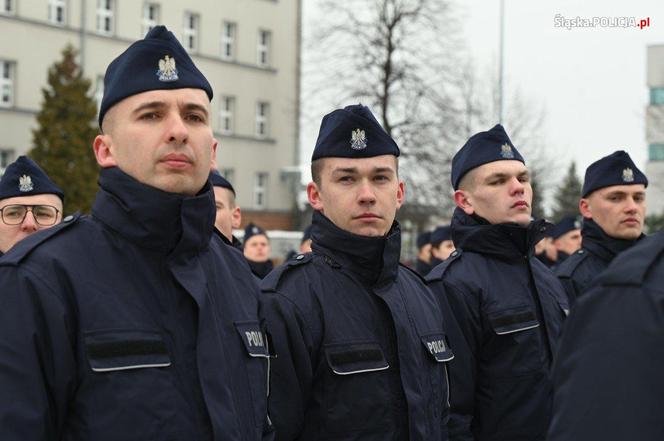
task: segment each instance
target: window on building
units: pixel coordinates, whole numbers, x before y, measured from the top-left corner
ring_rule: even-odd
[[[651,88],[650,91],[650,104],[653,105],[664,105],[664,87],[660,88]]]
[[[0,148],[0,169],[4,170],[6,167],[14,161],[15,151],[14,149],[2,148]]]
[[[66,13],[66,0],[49,0],[48,5],[48,18],[51,23],[58,25],[64,25],[66,20],[65,21]]]
[[[159,24],[160,18],[160,7],[158,3],[146,2],[143,6],[142,31],[142,36],[146,35],[149,31]]]
[[[266,198],[268,178],[268,173],[263,172],[259,172],[255,174],[253,197],[253,204],[254,208],[258,209],[265,208],[266,204]]]
[[[190,52],[196,52],[198,49],[198,44],[199,22],[199,18],[198,14],[191,13],[189,12],[185,12],[184,16],[183,39],[183,43],[186,50]]]
[[[99,75],[101,76],[97,76],[97,80],[96,80],[94,96],[96,101],[97,109],[97,115],[99,115],[100,108],[103,97],[104,89],[104,75]]]
[[[271,32],[264,30],[259,30],[258,34],[257,55],[257,63],[261,66],[268,66],[270,63],[270,54],[271,36]]]
[[[114,31],[114,0],[97,0],[97,21],[96,28],[98,33],[105,35],[112,35]]]
[[[256,108],[256,125],[255,130],[256,136],[261,137],[267,137],[269,134],[269,103],[263,102],[258,102]]]
[[[14,103],[14,80],[15,72],[14,74],[15,67],[14,63],[0,59],[0,107],[11,107]]]
[[[235,23],[229,22],[224,22],[223,25],[221,41],[221,58],[228,60],[235,60],[235,47],[236,33],[237,27]]]
[[[664,161],[664,144],[650,144],[649,147],[649,160],[652,161]]]
[[[234,132],[234,124],[235,102],[235,98],[231,96],[221,96],[220,115],[220,129],[221,133],[226,134],[230,134]]]
[[[8,15],[12,15],[15,13],[15,9],[14,0],[0,0],[0,14]]]

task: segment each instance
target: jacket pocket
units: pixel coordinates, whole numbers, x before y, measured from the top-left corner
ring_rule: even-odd
[[[374,342],[332,343],[324,346],[326,364],[323,376],[323,403],[325,427],[326,431],[337,434],[360,430],[382,429],[389,426],[392,416],[392,409],[395,403],[390,387],[397,380],[398,372],[391,370],[381,346]]]
[[[488,314],[489,323],[493,336],[485,344],[486,367],[489,371],[491,376],[498,378],[504,378],[522,375],[543,369],[546,364],[546,356],[541,334],[538,329],[540,325],[533,307],[529,305],[492,312]]]
[[[447,363],[454,359],[454,355],[443,333],[434,333],[421,336],[420,337],[426,351],[429,355],[429,359],[436,362],[429,367],[432,389],[432,394],[431,396],[432,404],[431,408],[433,413],[432,420],[435,421],[441,417],[446,424],[450,403],[450,388]]]
[[[172,358],[164,335],[158,331],[146,330],[105,329],[85,332],[83,338],[85,359],[81,361],[88,365],[80,387],[87,392],[80,395],[79,421],[84,425],[89,438],[98,441],[133,441],[137,439],[161,439],[174,440],[187,439],[187,431],[192,431],[190,415],[184,415],[179,407],[182,400],[175,382],[176,371],[172,365]],[[117,428],[132,428],[126,430]]]
[[[269,392],[270,363],[269,358],[269,348],[268,339],[259,322],[255,321],[238,321],[234,322],[235,327],[243,343],[248,355],[251,359],[246,364],[247,379],[254,412],[254,422],[256,427],[265,427],[271,424],[267,412],[267,399]]]

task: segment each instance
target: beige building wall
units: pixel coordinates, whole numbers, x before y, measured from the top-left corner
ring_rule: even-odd
[[[275,217],[281,220],[278,227],[282,229],[295,203],[293,190],[300,177],[290,171],[297,162],[300,30],[301,0],[161,0],[155,1],[129,0],[10,0],[10,10],[4,10],[7,0],[2,0],[0,10],[0,89],[3,65],[8,66],[11,88],[11,102],[0,102],[0,167],[30,149],[32,140],[31,129],[35,127],[35,115],[40,108],[42,87],[46,86],[47,68],[60,58],[62,49],[69,43],[78,49],[85,76],[92,81],[91,95],[101,96],[103,74],[110,61],[143,35],[148,24],[145,19],[149,3],[156,15],[153,22],[166,25],[186,45],[188,35],[194,34],[194,46],[190,52],[195,62],[211,83],[215,94],[212,104],[213,129],[219,142],[217,153],[218,168],[227,173],[238,194],[238,202],[249,220],[254,212],[268,223]],[[222,107],[226,101],[221,97],[233,98],[229,130],[225,130]],[[110,6],[110,31],[100,28],[106,4]],[[235,24],[232,40],[224,39],[225,23]],[[52,22],[58,8],[64,6],[61,23]],[[224,58],[225,43],[231,41],[232,55]],[[263,116],[258,129],[257,116],[259,103],[268,104],[261,107]],[[195,32],[187,32],[184,25],[193,21]]]
[[[646,138],[649,148],[649,156],[645,172],[649,181],[647,192],[647,206],[648,214],[664,214],[664,44],[649,46],[647,50],[647,84],[650,90],[650,101],[646,111]]]

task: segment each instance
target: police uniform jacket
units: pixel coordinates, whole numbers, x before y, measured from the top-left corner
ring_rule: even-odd
[[[400,264],[400,230],[396,222],[386,237],[372,238],[351,234],[340,229],[318,212],[313,215],[313,252],[298,256],[272,272],[262,283],[266,305],[266,316],[276,355],[271,364],[270,415],[275,426],[277,439],[306,441],[327,440],[387,441],[394,440],[426,441],[447,439],[448,389],[445,363],[454,357],[445,340],[443,322],[435,299],[418,275]]]
[[[2,441],[57,440],[133,441],[140,440],[260,440],[266,419],[267,353],[259,316],[259,290],[240,254],[213,235],[214,196],[209,184],[195,197],[172,194],[141,184],[116,168],[101,170],[99,191],[90,217],[67,218],[62,224],[30,236],[13,247],[0,264],[0,429]]]
[[[568,308],[564,292],[556,278],[533,254],[535,243],[541,239],[545,227],[543,221],[534,221],[527,227],[510,224],[491,225],[478,218],[469,216],[457,208],[452,219],[452,236],[457,249],[445,262],[433,269],[427,278],[430,288],[439,298],[446,314],[454,316],[454,328],[449,329],[450,344],[457,356],[450,364],[451,402],[450,440],[510,441],[544,440],[550,417],[551,400],[550,367],[565,314]]]
[[[570,304],[574,304],[578,297],[588,290],[597,276],[607,268],[616,255],[634,245],[638,241],[617,239],[608,236],[592,219],[585,219],[582,228],[582,248],[574,253],[556,268],[555,273],[561,281],[567,293]]]
[[[664,438],[664,419],[661,412],[664,393],[664,259],[664,233],[660,232],[642,240],[636,245],[618,256],[585,294],[577,300],[566,324],[553,370],[554,394],[554,411],[548,441],[590,440],[617,441],[629,440],[656,441]]]

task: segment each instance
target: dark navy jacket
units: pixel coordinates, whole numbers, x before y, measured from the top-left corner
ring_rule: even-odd
[[[616,255],[636,244],[637,240],[623,240],[610,237],[592,219],[585,219],[582,228],[582,248],[578,250],[556,267],[555,273],[561,281],[567,293],[571,306],[575,303],[578,297],[588,290],[596,277],[607,268]]]
[[[313,252],[298,256],[272,272],[262,283],[268,325],[276,355],[271,364],[270,414],[279,440],[435,441],[447,440],[448,390],[446,364],[454,356],[447,345],[441,314],[435,299],[418,275],[398,262],[400,251],[400,232],[397,222],[386,237],[373,238],[355,235],[339,229],[320,213],[315,211],[313,218]]]
[[[427,278],[430,288],[439,297],[447,322],[457,326],[448,328],[449,342],[457,357],[450,364],[451,402],[450,440],[527,441],[544,440],[550,417],[551,397],[550,368],[556,345],[568,307],[564,292],[557,279],[533,254],[535,243],[541,239],[545,226],[544,221],[534,221],[527,228],[512,224],[492,225],[476,220],[457,208],[452,219],[452,237],[457,249],[444,263],[434,268]]]
[[[259,316],[259,291],[241,255],[212,234],[214,219],[214,196],[209,184],[194,198],[168,193],[140,184],[116,168],[101,170],[100,189],[90,217],[69,217],[60,225],[27,237],[10,250],[0,263],[0,438],[4,441],[57,440],[133,441],[138,440],[226,441],[261,440],[266,418],[267,347]]]
[[[664,419],[662,415],[662,402],[664,395],[664,282],[664,231],[643,240],[617,257],[603,274],[599,276],[591,289],[578,299],[565,326],[553,372],[554,390],[554,413],[548,440],[553,441],[599,440],[604,441],[622,441],[626,440],[657,441],[664,439]]]

